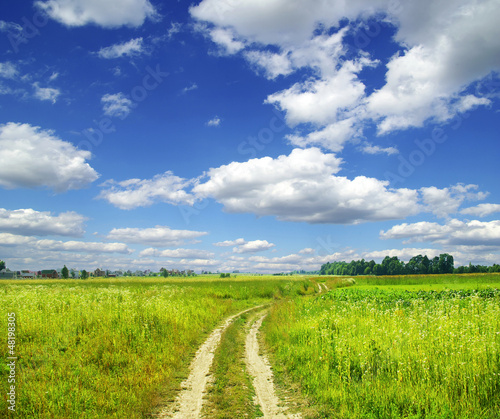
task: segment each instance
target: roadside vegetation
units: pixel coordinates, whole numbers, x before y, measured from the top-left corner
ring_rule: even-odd
[[[363,287],[339,288],[322,295],[309,298],[296,298],[280,301],[273,305],[264,327],[267,343],[274,355],[275,372],[285,381],[299,383],[302,392],[316,408],[313,417],[344,418],[496,418],[500,409],[500,291],[492,287],[475,290],[471,287],[479,278],[462,277],[462,287],[455,281],[453,289],[446,289],[443,278],[426,278],[428,287],[436,280],[437,290],[415,290],[414,278],[375,278],[376,286],[370,285],[371,278],[355,278]],[[481,280],[498,284],[500,276],[494,275]]]

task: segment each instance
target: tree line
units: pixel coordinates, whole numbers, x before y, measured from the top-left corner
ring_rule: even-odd
[[[320,271],[320,275],[346,275],[350,276],[361,275],[404,275],[435,274],[493,272],[500,272],[500,265],[496,264],[491,266],[474,265],[454,267],[454,259],[452,255],[445,253],[431,259],[426,256],[418,255],[411,258],[407,264],[395,257],[386,256],[380,264],[372,260],[370,261],[360,260],[348,262],[328,262],[322,265]]]

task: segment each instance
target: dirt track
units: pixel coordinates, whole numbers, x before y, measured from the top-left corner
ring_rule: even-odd
[[[281,406],[280,400],[276,395],[273,382],[273,374],[269,363],[267,359],[259,354],[258,332],[267,313],[263,313],[259,317],[253,324],[246,338],[246,362],[249,374],[253,377],[253,383],[256,393],[256,400],[260,406],[265,418],[300,418],[301,416],[297,414],[293,415],[289,415],[285,414],[285,408]]]
[[[207,385],[209,381],[209,373],[214,357],[215,351],[219,344],[222,335],[225,330],[236,318],[249,311],[263,307],[258,306],[243,311],[227,318],[224,323],[213,331],[197,352],[191,364],[189,377],[181,385],[181,390],[175,401],[168,406],[155,417],[164,419],[168,418],[175,419],[200,419]],[[253,383],[256,393],[255,402],[259,404],[265,418],[283,418],[287,419],[300,418],[300,414],[290,415],[285,414],[285,408],[275,393],[273,382],[273,374],[267,359],[259,354],[258,332],[267,313],[267,311],[258,315],[248,332],[246,338],[245,347],[246,363],[248,372],[253,379]]]
[[[185,419],[195,419],[200,417],[203,403],[203,397],[208,380],[209,371],[214,357],[214,353],[219,343],[221,336],[224,331],[232,322],[236,317],[261,306],[257,306],[243,311],[226,319],[223,324],[214,330],[196,353],[195,357],[190,366],[190,374],[186,381],[182,383],[182,389],[173,405],[162,411],[157,417],[162,418]]]

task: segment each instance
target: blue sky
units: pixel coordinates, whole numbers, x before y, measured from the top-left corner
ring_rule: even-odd
[[[165,2],[142,0],[43,0],[2,2],[0,12],[0,256],[12,270],[70,267],[77,269],[150,269],[169,268],[220,271],[280,272],[298,269],[315,270],[329,260],[380,259],[389,254],[407,260],[418,253],[434,256],[444,252],[454,254],[456,265],[472,263],[491,264],[500,261],[500,190],[498,182],[499,137],[500,4],[496,1],[358,1],[220,0]]]

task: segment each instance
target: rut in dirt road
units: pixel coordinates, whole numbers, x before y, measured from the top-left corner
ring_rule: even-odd
[[[253,378],[253,383],[256,393],[256,398],[264,415],[264,419],[273,418],[297,419],[301,418],[301,414],[285,414],[286,407],[280,407],[280,401],[275,392],[273,380],[273,374],[269,363],[265,357],[259,354],[258,332],[267,313],[263,313],[253,324],[246,338],[246,343],[245,347],[247,369],[249,373]]]
[[[224,323],[213,331],[197,352],[190,366],[190,374],[186,381],[182,383],[182,389],[173,405],[164,409],[157,417],[160,418],[185,419],[195,419],[200,418],[200,414],[203,406],[203,397],[206,387],[210,368],[214,357],[214,353],[219,343],[222,334],[235,318],[247,312],[262,307],[258,306],[248,309],[227,318]]]

